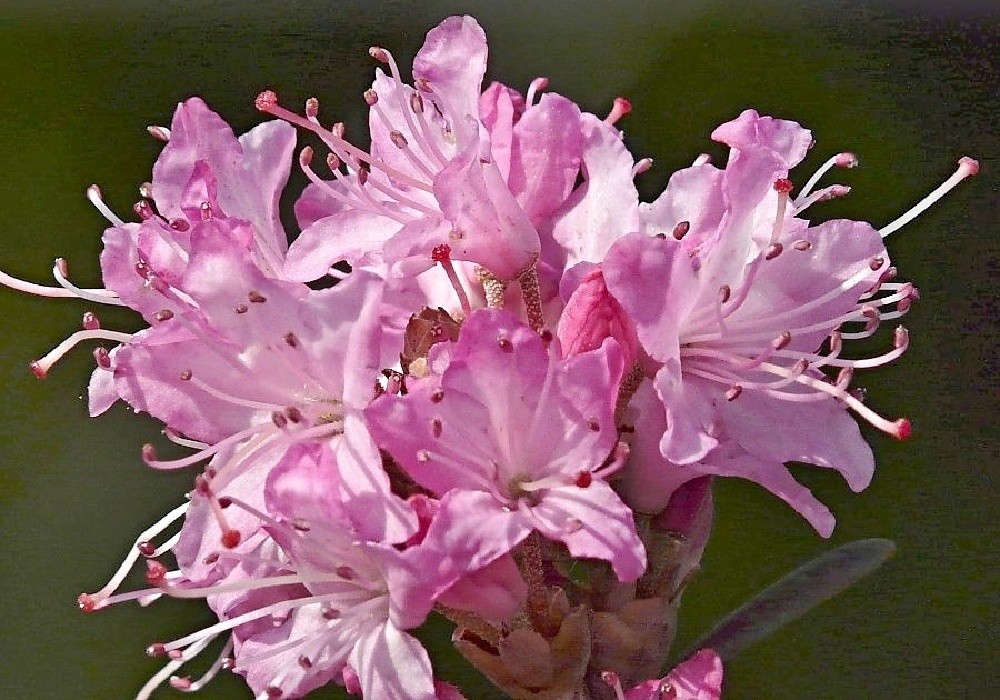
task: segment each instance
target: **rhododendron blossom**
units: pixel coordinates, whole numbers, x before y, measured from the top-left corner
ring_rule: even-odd
[[[857,165],[854,154],[837,153],[800,186],[794,171],[813,141],[799,124],[747,110],[711,133],[731,150],[724,168],[699,155],[652,203],[641,203],[633,180],[653,163],[633,156],[616,124],[632,107],[620,96],[602,119],[534,79],[524,94],[498,82],[482,87],[487,68],[486,33],[471,17],[450,17],[431,30],[412,64],[412,86],[388,49],[370,49],[380,67],[363,97],[369,109],[368,151],[337,122],[323,126],[315,97],[297,114],[264,89],[254,106],[274,118],[240,137],[198,97],[179,103],[170,126],[148,128],[165,145],[128,223],[110,210],[96,185],[87,196],[109,222],[100,259],[104,288],[82,289],[70,282],[66,261],[56,260],[53,288],[0,274],[0,284],[31,294],[128,307],[149,324],[134,333],[109,330],[88,310],[79,330],[29,366],[40,379],[76,344],[100,340],[89,388],[89,410],[95,417],[120,400],[164,423],[164,435],[189,453],[165,460],[151,443],[136,452],[153,469],[197,468],[182,502],[143,531],[105,586],[78,599],[88,613],[130,600],[145,605],[167,597],[204,599],[219,620],[179,638],[150,644],[147,652],[166,661],[136,695],[143,700],[164,684],[191,693],[225,668],[240,673],[258,700],[298,698],[331,682],[371,700],[461,699],[461,690],[434,675],[434,660],[412,633],[433,613],[454,621],[453,647],[512,697],[718,700],[734,641],[701,643],[664,677],[682,594],[697,573],[713,520],[712,479],[732,476],[757,482],[787,502],[825,537],[833,531],[834,515],[784,466],[791,460],[836,469],[855,492],[871,483],[876,463],[855,418],[901,439],[911,432],[909,420],[885,418],[852,385],[854,374],[895,361],[909,346],[905,327],[888,334],[884,351],[860,357],[844,348],[905,314],[919,294],[890,263],[884,240],[979,168],[970,157],[928,197],[881,230],[861,220],[807,221],[822,201],[848,194],[846,185],[817,186],[831,169]],[[290,243],[279,219],[279,199],[295,161],[310,181],[294,207],[301,233]],[[321,138],[329,174],[319,174],[312,146],[295,153],[296,128]],[[199,679],[184,675],[183,665],[204,652],[218,655]],[[123,583],[142,559],[148,587],[130,590]]]

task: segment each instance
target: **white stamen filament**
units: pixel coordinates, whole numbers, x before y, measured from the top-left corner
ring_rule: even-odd
[[[880,235],[884,238],[901,228],[921,214],[938,201],[952,189],[965,179],[978,173],[979,165],[973,158],[963,157],[958,161],[958,167],[952,175],[934,190],[894,221],[879,230]]]
[[[191,682],[181,689],[184,692],[197,692],[206,686],[226,665],[233,647],[233,639],[231,636],[225,644],[213,664],[201,677],[196,680]]]
[[[96,209],[112,224],[117,227],[121,227],[125,225],[123,221],[109,208],[103,200],[102,192],[97,184],[92,184],[87,189],[87,198]]]
[[[182,666],[188,661],[201,653],[218,635],[214,634],[201,639],[183,652],[179,658],[170,660],[161,670],[152,676],[136,695],[135,700],[148,700],[154,691],[165,682]]]
[[[38,377],[44,377],[54,364],[79,343],[88,340],[107,340],[119,343],[127,343],[132,338],[131,334],[99,329],[94,330],[83,330],[75,332],[60,343],[41,358],[31,363],[32,370]]]

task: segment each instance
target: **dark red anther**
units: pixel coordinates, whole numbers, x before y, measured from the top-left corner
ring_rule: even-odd
[[[261,111],[266,112],[278,105],[278,96],[273,90],[265,90],[258,94],[255,100],[255,108]]]
[[[220,554],[217,552],[211,552],[203,558],[202,563],[207,566],[215,564],[220,558]]]
[[[193,374],[192,370],[188,368],[184,368],[179,374],[179,378],[183,381],[188,381],[192,378]]]
[[[404,135],[398,130],[393,130],[395,131],[390,132],[390,139],[395,146],[400,149],[405,149],[408,145],[408,141]]]
[[[588,421],[588,428],[593,432],[599,432],[600,428],[600,423],[597,419],[592,417]]]
[[[287,408],[285,412],[289,420],[294,423],[298,423],[302,421],[304,417],[300,410],[296,406],[291,406]]]
[[[592,484],[593,479],[592,472],[584,470],[578,473],[574,482],[577,487],[586,488]]]
[[[432,434],[434,438],[439,438],[442,433],[442,421],[435,417],[432,421]]]
[[[152,274],[151,270],[146,262],[142,260],[140,260],[135,263],[134,269],[138,276],[139,276],[145,280],[149,280]]]
[[[504,336],[500,336],[497,340],[498,346],[500,350],[506,353],[509,353],[513,351],[513,345],[510,339]]]
[[[288,423],[288,420],[284,413],[279,411],[273,411],[271,417],[273,422],[277,428],[282,429],[286,427]]]
[[[300,532],[309,532],[311,528],[308,521],[302,518],[296,518],[291,522],[292,528]]]
[[[266,298],[260,291],[256,290],[251,290],[248,294],[248,298],[251,303],[262,303],[266,302]]]
[[[411,94],[409,101],[411,110],[416,114],[421,114],[424,109],[424,105],[422,96],[417,92]]]
[[[222,545],[227,549],[233,549],[239,545],[241,541],[241,533],[237,530],[229,529],[222,532],[221,541]]]
[[[247,312],[249,308],[246,304],[241,303],[234,307],[235,314],[243,314]]]
[[[313,665],[312,661],[306,656],[300,655],[297,660],[300,667],[308,671]]]
[[[155,642],[146,647],[145,653],[148,657],[155,658],[165,656],[167,653],[165,646],[162,642]]]
[[[100,329],[100,322],[96,314],[90,311],[85,311],[82,317],[82,327],[86,330],[96,330]]]
[[[872,271],[876,271],[880,269],[884,265],[885,261],[884,256],[873,256],[869,261],[869,266]]]
[[[429,93],[433,91],[433,87],[429,80],[425,78],[414,78],[414,86],[419,92]]]
[[[188,221],[184,219],[176,218],[169,221],[169,227],[173,230],[179,232],[185,232],[190,229],[190,225]]]
[[[203,496],[210,496],[212,492],[210,481],[204,474],[198,474],[195,479],[194,482],[195,489],[197,493]]]
[[[93,612],[96,608],[96,603],[93,598],[89,593],[82,593],[78,596],[77,603],[80,610],[86,613]]]
[[[389,63],[389,54],[384,48],[377,46],[371,46],[369,49],[369,54],[373,59],[382,63]]]
[[[773,186],[776,191],[781,194],[786,194],[790,193],[793,188],[793,183],[789,179],[785,178],[780,178],[774,182]]]
[[[29,369],[34,376],[38,379],[45,379],[47,376],[47,370],[43,364],[37,361],[33,361],[29,363]]]
[[[166,566],[157,560],[153,559],[149,559],[147,562],[146,581],[152,586],[157,586],[163,582],[167,572]]]
[[[110,358],[110,355],[107,349],[103,347],[98,347],[93,351],[93,356],[98,367],[106,370],[111,369],[112,365]]]
[[[719,303],[724,304],[730,299],[731,295],[731,290],[730,286],[725,284],[720,287],[718,293],[718,299]]]
[[[772,348],[776,351],[781,350],[788,346],[792,338],[790,331],[784,331],[772,340]]]
[[[157,322],[163,322],[172,319],[174,315],[173,311],[169,309],[162,309],[157,311],[154,317]]]
[[[378,96],[377,92],[373,89],[368,89],[363,92],[364,99],[366,103],[369,107],[376,105],[378,101]]]
[[[770,245],[769,245],[765,252],[764,256],[765,260],[772,260],[780,255],[783,251],[783,246],[780,242],[776,242]]]
[[[358,182],[360,186],[364,186],[367,182],[369,178],[370,174],[370,167],[366,164],[361,164],[357,172],[357,176]]]
[[[218,504],[221,509],[228,509],[232,504],[232,498],[224,496],[218,499]]]
[[[677,240],[682,240],[687,233],[689,232],[690,228],[690,221],[682,221],[676,224],[672,232],[672,236]]]
[[[154,445],[150,443],[145,443],[141,449],[141,456],[144,462],[149,463],[156,461],[157,459],[156,451]]]
[[[805,239],[800,239],[795,241],[792,245],[793,248],[798,251],[805,251],[809,250],[812,246],[811,242]]]
[[[345,580],[353,580],[356,576],[356,572],[351,567],[344,565],[336,567],[335,572],[337,576]]]
[[[337,155],[333,153],[329,153],[326,158],[328,168],[332,171],[338,171],[342,163],[341,159]]]
[[[439,263],[445,263],[451,260],[450,259],[451,247],[447,244],[439,244],[432,249],[431,256],[432,261]]]
[[[144,199],[141,199],[133,204],[133,210],[140,219],[144,221],[148,220],[154,217],[155,213],[149,201]]]
[[[727,401],[735,401],[741,394],[744,388],[740,385],[734,385],[725,392],[725,397]]]
[[[432,392],[430,396],[430,400],[434,403],[440,403],[444,397],[444,393],[442,389],[439,388]]]
[[[900,440],[906,440],[911,436],[912,430],[912,426],[910,420],[907,418],[900,418],[895,423],[896,427],[896,431],[893,436]]]
[[[147,541],[143,541],[136,544],[137,549],[143,556],[148,557],[152,557],[155,553],[156,549],[155,545],[151,542]]]
[[[334,608],[327,608],[323,610],[322,615],[325,619],[329,620],[333,620],[340,619],[341,615],[340,611]]]
[[[294,348],[299,347],[299,342],[296,335],[292,332],[287,332],[283,337],[285,342],[289,347]]]

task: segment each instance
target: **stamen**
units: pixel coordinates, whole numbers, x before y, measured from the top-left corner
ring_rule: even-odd
[[[96,303],[108,305],[125,306],[124,302],[119,299],[117,293],[106,289],[80,289],[67,280],[68,266],[65,260],[57,257],[53,267],[53,277],[59,285],[70,292],[72,296]]]
[[[914,219],[934,204],[966,178],[976,175],[979,170],[979,162],[969,157],[964,156],[958,160],[958,168],[951,176],[914,206],[888,225],[879,230],[880,235],[884,238],[902,227]]]
[[[75,346],[81,342],[88,340],[108,340],[120,343],[127,343],[131,338],[130,334],[97,329],[99,330],[84,330],[75,332],[59,344],[43,357],[30,363],[29,367],[32,373],[39,379],[44,379],[53,365]]]
[[[549,79],[545,77],[536,77],[529,85],[525,98],[526,109],[534,105],[535,99],[537,93],[547,88],[549,84]]]
[[[810,177],[793,203],[796,208],[799,207],[822,177],[834,167],[847,168],[853,168],[857,166],[859,162],[855,154],[848,152],[843,152],[835,155],[830,158]]]
[[[628,114],[632,111],[632,106],[629,100],[620,96],[614,99],[613,106],[607,117],[604,120],[605,123],[612,125]]]
[[[645,157],[636,162],[631,171],[631,176],[633,179],[639,175],[649,171],[653,164],[653,160],[651,158]]]
[[[147,132],[154,138],[163,142],[169,142],[170,136],[171,134],[169,129],[162,126],[151,125],[147,127]]]
[[[706,153],[701,153],[692,163],[692,167],[697,167],[711,163],[711,155]]]
[[[124,222],[115,214],[110,209],[103,200],[103,195],[101,190],[97,184],[91,184],[87,190],[87,198],[96,209],[113,225],[119,227],[124,226]]]

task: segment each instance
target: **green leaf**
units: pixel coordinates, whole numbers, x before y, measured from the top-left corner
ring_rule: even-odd
[[[865,539],[855,541],[824,553],[789,573],[723,619],[706,635],[693,644],[682,658],[686,658],[702,648],[712,648],[725,662],[746,648],[766,637],[782,626],[797,619],[818,605],[830,599],[877,569],[895,554],[896,546],[892,541],[885,539]]]

